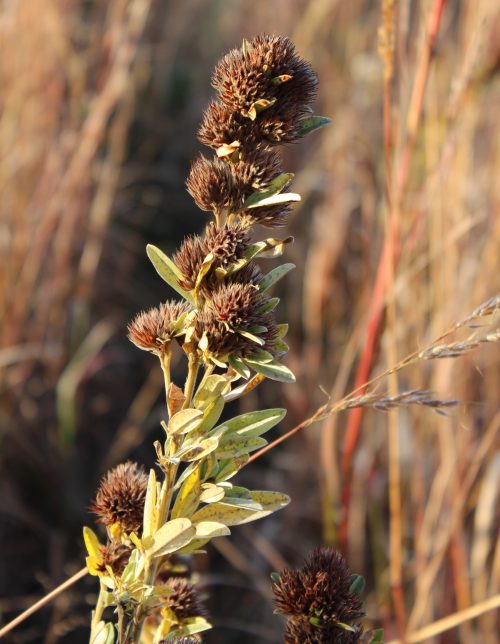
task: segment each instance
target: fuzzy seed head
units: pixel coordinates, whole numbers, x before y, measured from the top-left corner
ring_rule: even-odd
[[[90,509],[98,515],[98,521],[109,527],[118,523],[122,532],[129,533],[133,531],[140,534],[142,527],[144,505],[148,481],[148,477],[143,468],[135,463],[129,461],[119,465],[104,476],[98,489],[95,500]]]
[[[307,642],[322,641],[357,642],[353,637],[358,633],[351,633],[338,626],[338,622],[351,625],[359,620],[363,614],[361,597],[350,590],[351,580],[351,573],[342,555],[333,548],[318,548],[299,570],[285,569],[282,573],[279,581],[273,584],[274,602],[279,612],[292,617],[289,623],[290,638],[287,642],[303,641]],[[317,637],[329,634],[330,639],[314,639],[315,628]],[[320,625],[310,623],[311,618],[320,619]],[[301,638],[293,639],[299,630],[302,634]],[[310,630],[312,640],[306,637]],[[338,639],[331,639],[333,633]]]
[[[225,161],[218,159],[209,160],[201,155],[193,162],[186,184],[189,193],[193,198],[200,209],[205,211],[220,212],[225,210],[229,212],[238,211],[242,196],[232,174],[229,166]]]
[[[121,575],[129,560],[132,551],[131,547],[117,540],[113,540],[106,545],[101,547],[102,558],[102,565],[98,568],[103,573],[107,571],[107,566],[110,566],[113,571],[116,575]]]
[[[266,331],[257,333],[264,342],[263,349],[270,350],[276,338],[276,322],[273,313],[260,314],[260,310],[268,300],[260,294],[252,283],[243,283],[229,280],[214,291],[197,318],[195,330],[198,339],[205,335],[208,343],[207,353],[219,358],[232,354],[248,357],[260,347],[251,339],[238,332],[241,330],[245,331],[257,326],[265,327]],[[239,280],[246,267],[236,274]],[[253,277],[249,272],[254,270],[251,266],[246,272]]]
[[[311,623],[308,617],[300,616],[294,616],[288,619],[284,636],[284,644],[354,644],[360,642],[363,632],[361,629],[355,632],[350,632],[340,628],[334,624],[326,623],[320,627]]]
[[[200,599],[197,591],[194,585],[190,583],[185,579],[179,578],[173,578],[168,580],[165,586],[165,602],[167,607],[174,612],[177,618],[181,622],[189,618],[200,616],[206,618],[208,615],[205,607],[203,603]]]
[[[259,35],[240,49],[234,49],[221,59],[213,74],[212,83],[224,104],[234,111],[247,116],[256,102],[263,99],[277,105],[291,101],[304,108],[314,99],[317,87],[317,78],[310,65],[296,54],[294,45],[288,38],[281,36]]]
[[[175,326],[181,317],[192,308],[187,302],[171,300],[160,304],[159,307],[154,307],[146,311],[140,312],[128,326],[128,339],[140,348],[154,353],[160,355],[166,350],[174,337],[178,332]]]

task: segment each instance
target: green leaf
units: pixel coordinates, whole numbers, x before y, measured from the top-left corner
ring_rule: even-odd
[[[264,510],[262,506],[251,498],[237,497],[232,497],[228,496],[230,497],[225,497],[223,501],[221,501],[222,504],[234,506],[256,511]]]
[[[215,482],[218,483],[223,482],[228,480],[238,473],[241,468],[245,465],[249,458],[247,454],[234,459],[229,459],[221,461],[219,465],[219,470],[215,479]]]
[[[301,201],[301,196],[296,193],[280,193],[266,198],[262,198],[259,202],[247,207],[249,209],[271,206],[280,204],[284,203],[297,202]]]
[[[250,378],[251,373],[250,369],[246,365],[242,359],[238,356],[231,354],[228,359],[228,363],[235,372],[243,378],[246,379]]]
[[[350,580],[351,584],[350,585],[350,592],[358,594],[362,594],[365,588],[365,580],[363,576],[356,574],[352,574]]]
[[[286,416],[286,409],[282,408],[270,408],[272,409],[260,410],[246,413],[235,417],[223,423],[227,428],[226,432],[220,442],[220,446],[224,445],[235,436],[248,438],[260,436],[279,423]]]
[[[203,483],[203,489],[200,496],[200,501],[206,503],[211,503],[219,501],[224,497],[225,493],[224,489],[212,483]]]
[[[200,440],[195,443],[186,445],[174,456],[185,462],[195,461],[204,458],[212,452],[217,449],[219,442],[219,438],[213,436]]]
[[[196,529],[196,538],[203,539],[210,539],[222,536],[227,536],[231,534],[230,530],[225,524],[216,522],[208,521],[202,521],[195,524],[194,526]]]
[[[183,619],[182,626],[171,633],[169,635],[171,634],[177,638],[184,636],[194,635],[194,634],[208,630],[212,628],[212,626],[204,617],[198,616],[196,617],[188,617]]]
[[[296,380],[294,374],[284,365],[275,360],[270,363],[263,363],[255,362],[248,358],[244,361],[258,373],[260,373],[270,379],[281,382],[288,383],[294,383]]]
[[[228,526],[244,524],[264,517],[286,506],[290,500],[288,496],[277,492],[263,491],[253,491],[251,494],[252,499],[261,505],[263,509],[259,511],[251,510],[222,503],[216,503],[208,505],[202,508],[195,513],[192,518],[193,522],[206,521],[216,521],[224,524]]]
[[[171,516],[173,519],[181,517],[189,517],[197,508],[199,503],[201,491],[200,468],[198,465],[186,479],[178,493],[172,510]]]
[[[263,277],[259,283],[258,287],[261,292],[265,292],[267,290],[285,276],[290,271],[295,268],[295,265],[291,263],[286,263],[279,266],[272,270]]]
[[[187,408],[179,411],[172,416],[168,424],[167,430],[168,434],[178,435],[179,434],[185,434],[197,428],[200,424],[201,420],[203,417],[203,411],[191,408]]]
[[[291,181],[294,175],[291,173],[282,173],[271,182],[266,190],[255,192],[246,199],[243,206],[244,209],[252,207],[259,204],[262,200],[280,193]]]
[[[371,640],[370,644],[383,644],[384,630],[381,628],[377,629],[375,629],[372,633],[373,636]]]
[[[223,396],[219,396],[204,410],[204,417],[198,428],[200,432],[205,432],[210,430],[218,421],[221,415],[224,408],[225,402]]]
[[[271,571],[270,577],[273,583],[276,584],[280,582],[281,578],[280,574],[278,572],[274,571],[272,573]]]
[[[158,274],[177,292],[185,299],[192,304],[195,305],[194,296],[189,292],[182,288],[179,283],[182,278],[180,271],[170,258],[154,245],[148,244],[146,248],[147,254]]]
[[[260,437],[245,437],[231,436],[225,441],[223,446],[219,446],[216,452],[216,456],[221,459],[230,458],[234,458],[257,450],[267,445],[267,441]]]
[[[262,346],[265,344],[265,340],[262,338],[253,334],[250,331],[240,328],[238,330],[237,328],[237,333],[248,339],[256,344],[260,346]]]
[[[280,298],[276,297],[272,298],[268,298],[270,299],[259,309],[259,314],[263,314],[274,310],[279,303],[280,302]]]
[[[96,624],[94,628],[90,640],[90,644],[113,644],[115,640],[115,631],[113,623],[106,623],[103,621],[101,621]]]
[[[276,328],[276,337],[281,340],[285,337],[288,332],[289,326],[288,324],[284,323],[280,324],[278,324]]]
[[[261,349],[257,349],[251,354],[251,358],[252,362],[256,362],[264,364],[273,362],[274,356],[270,353],[266,351]]]
[[[299,122],[298,135],[302,137],[311,132],[327,125],[331,123],[331,119],[327,117],[319,116],[311,116],[303,119]]]
[[[148,485],[147,488],[143,516],[143,537],[146,538],[152,535],[155,527],[157,510],[156,505],[157,486],[155,470],[151,469],[149,475]]]
[[[176,518],[164,524],[152,537],[152,544],[148,549],[150,556],[160,556],[172,553],[187,545],[196,534],[196,530],[189,519],[185,518]]]
[[[204,379],[201,383],[193,399],[193,406],[197,409],[205,410],[208,405],[214,401],[229,385],[229,379],[225,376],[213,374]]]
[[[124,584],[130,584],[137,581],[143,570],[144,560],[141,553],[138,549],[134,549],[129,557],[129,561],[122,572],[121,579]]]

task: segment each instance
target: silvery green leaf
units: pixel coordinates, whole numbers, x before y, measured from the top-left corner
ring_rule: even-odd
[[[253,205],[246,207],[249,209],[271,206],[280,204],[293,202],[297,202],[301,201],[301,196],[296,193],[281,193],[262,199]]]
[[[265,313],[273,311],[279,303],[280,302],[280,298],[274,297],[275,298],[270,298],[259,310],[259,314],[265,314]]]
[[[294,374],[284,365],[275,360],[270,363],[253,362],[252,360],[247,358],[246,363],[257,372],[273,380],[286,383],[294,383],[296,380]]]
[[[282,173],[271,182],[266,190],[255,192],[247,198],[243,206],[244,209],[253,207],[264,199],[271,197],[280,193],[287,186],[288,186],[294,175],[291,173]]]
[[[242,359],[238,356],[231,354],[228,359],[228,363],[235,372],[243,378],[246,379],[250,378],[251,373],[250,369],[246,365]]]
[[[188,408],[179,411],[172,416],[168,424],[167,433],[176,435],[179,434],[185,434],[190,432],[198,427],[203,417],[203,411],[198,409]]]
[[[147,254],[154,267],[160,276],[176,291],[185,299],[192,304],[195,304],[194,298],[192,294],[181,287],[179,283],[182,278],[182,276],[178,268],[166,254],[154,245],[148,244],[146,248]]]
[[[258,287],[261,292],[264,292],[281,279],[290,271],[295,268],[295,265],[291,263],[285,263],[275,268],[265,275],[258,284]]]
[[[224,460],[219,463],[219,470],[215,478],[216,483],[224,482],[228,480],[237,474],[241,468],[245,465],[249,458],[248,454],[236,458]]]
[[[245,436],[241,437],[240,436],[231,434],[226,440],[223,445],[219,446],[216,452],[216,456],[220,459],[233,458],[255,451],[267,445],[267,441],[260,437]]]
[[[160,556],[172,553],[188,544],[196,534],[196,530],[189,519],[185,518],[176,518],[165,523],[152,537],[152,543],[148,549],[150,556]]]
[[[260,436],[278,424],[286,416],[286,409],[282,408],[272,408],[270,409],[253,411],[235,417],[224,422],[224,425],[227,429],[220,442],[221,446],[231,439],[235,436],[242,437],[255,437]]]
[[[298,135],[303,136],[315,130],[325,126],[331,123],[331,119],[327,117],[319,116],[312,116],[302,119],[299,123]]]

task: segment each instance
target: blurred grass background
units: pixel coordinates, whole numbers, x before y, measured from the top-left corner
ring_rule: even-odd
[[[287,257],[298,267],[280,286],[280,320],[290,322],[291,351],[287,361],[298,377],[295,386],[268,383],[241,403],[241,410],[273,404],[289,408],[281,433],[303,421],[331,394],[336,400],[353,388],[373,305],[377,270],[391,220],[398,224],[393,243],[394,273],[385,292],[390,304],[369,356],[372,376],[432,340],[500,290],[500,168],[499,103],[500,14],[495,0],[445,2],[425,78],[421,116],[415,120],[412,98],[425,55],[426,35],[437,1],[243,0],[7,0],[0,5],[0,514],[0,615],[5,622],[84,565],[80,526],[92,521],[87,509],[99,479],[109,467],[130,457],[150,466],[162,411],[162,377],[154,358],[137,351],[125,338],[126,324],[134,313],[171,295],[145,258],[144,244],[151,241],[171,253],[186,233],[202,227],[205,220],[183,188],[189,165],[200,146],[195,135],[202,112],[211,96],[210,75],[215,62],[227,49],[263,31],[288,35],[317,71],[321,83],[315,112],[332,117],[333,125],[284,151],[285,167],[297,173],[294,189],[303,196],[286,229],[296,240]],[[197,563],[215,627],[206,642],[279,642],[282,626],[270,603],[269,572],[300,561],[320,542],[342,547],[353,570],[366,576],[368,624],[385,627],[387,640],[478,603],[500,592],[499,504],[500,458],[499,360],[495,344],[457,359],[422,363],[402,372],[389,386],[399,389],[430,388],[440,397],[464,401],[445,417],[421,408],[339,415],[298,434],[240,473],[242,485],[290,493],[293,504],[271,519],[234,529],[231,540],[219,539]],[[96,584],[87,578],[17,629],[8,640],[14,642],[84,642]],[[499,614],[492,611],[428,642],[498,643]],[[406,161],[409,167],[396,203],[388,209],[386,194]],[[346,454],[346,427],[361,421],[356,448]],[[396,480],[401,499],[390,500],[389,483]]]

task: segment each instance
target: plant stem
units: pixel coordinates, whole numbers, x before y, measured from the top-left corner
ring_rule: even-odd
[[[169,392],[171,381],[170,371],[171,359],[171,352],[170,347],[162,355],[160,358],[161,367],[163,372],[165,390],[167,413],[170,416],[168,401]]]
[[[185,399],[183,409],[187,408],[190,406],[193,395],[200,366],[200,363],[194,356],[190,355],[189,358],[188,374],[187,377],[184,391]]]

